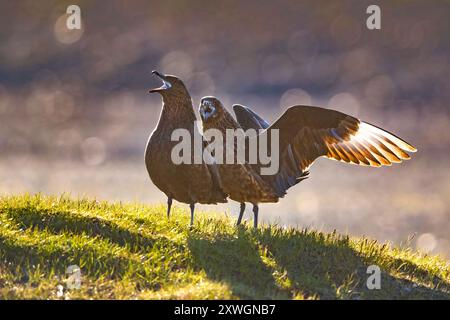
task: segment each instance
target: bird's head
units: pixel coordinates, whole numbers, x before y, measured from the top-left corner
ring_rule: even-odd
[[[204,124],[205,123],[216,121],[220,119],[224,111],[224,108],[221,102],[216,98],[212,96],[202,97],[200,104],[199,109],[200,116]]]
[[[175,76],[171,75],[166,75],[154,70],[152,73],[160,79],[164,84],[160,87],[149,90],[150,93],[154,93],[156,92],[161,94],[165,98],[176,97],[174,98],[181,97],[186,97],[190,98],[189,94],[184,84],[180,79]]]

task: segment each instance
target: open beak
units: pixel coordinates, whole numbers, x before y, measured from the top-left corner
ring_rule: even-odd
[[[159,92],[169,89],[172,85],[167,81],[167,77],[163,74],[162,74],[155,70],[153,70],[152,73],[162,80],[163,84],[161,87],[152,89],[149,90],[150,93]]]

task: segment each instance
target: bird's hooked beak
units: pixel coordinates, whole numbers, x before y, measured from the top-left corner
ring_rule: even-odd
[[[200,104],[199,111],[201,117],[204,122],[208,121],[209,118],[214,116],[216,110],[215,107],[211,101],[206,100],[202,100]]]
[[[151,89],[149,91],[150,93],[159,92],[169,89],[173,86],[171,84],[167,79],[167,77],[163,74],[162,74],[155,70],[153,70],[152,73],[162,80],[163,84],[162,86],[157,88]]]

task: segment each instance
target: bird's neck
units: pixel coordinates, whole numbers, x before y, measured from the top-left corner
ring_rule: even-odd
[[[190,96],[184,97],[163,97],[163,106],[160,118],[160,120],[163,120],[169,123],[179,123],[180,121],[185,122],[195,122],[196,118],[193,108],[192,103]]]
[[[239,124],[233,117],[230,113],[226,112],[219,116],[215,119],[212,119],[203,124],[203,130],[214,129],[218,130],[222,133],[223,148],[231,147],[234,151],[238,148],[237,143],[237,139],[233,138],[229,139],[227,132],[227,128],[228,129],[236,130],[241,128]],[[236,154],[235,159],[236,161]]]
[[[239,124],[235,120],[232,115],[227,112],[220,116],[216,118],[218,119],[212,119],[204,124],[203,126],[205,130],[210,129],[217,129],[225,135],[227,129],[236,129],[241,128]]]

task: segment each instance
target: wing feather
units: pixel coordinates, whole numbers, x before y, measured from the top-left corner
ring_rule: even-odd
[[[280,137],[280,153],[290,146],[293,155],[298,164],[300,170],[304,171],[308,169],[318,157],[324,156],[342,162],[375,167],[387,166],[410,159],[408,152],[415,152],[416,148],[393,134],[373,125],[343,113],[333,110],[309,106],[295,106],[290,108],[267,130],[278,129]]]
[[[265,129],[269,127],[269,123],[249,108],[242,105],[236,104],[232,106],[235,114],[237,121],[244,130],[253,129],[257,130],[260,129]]]

